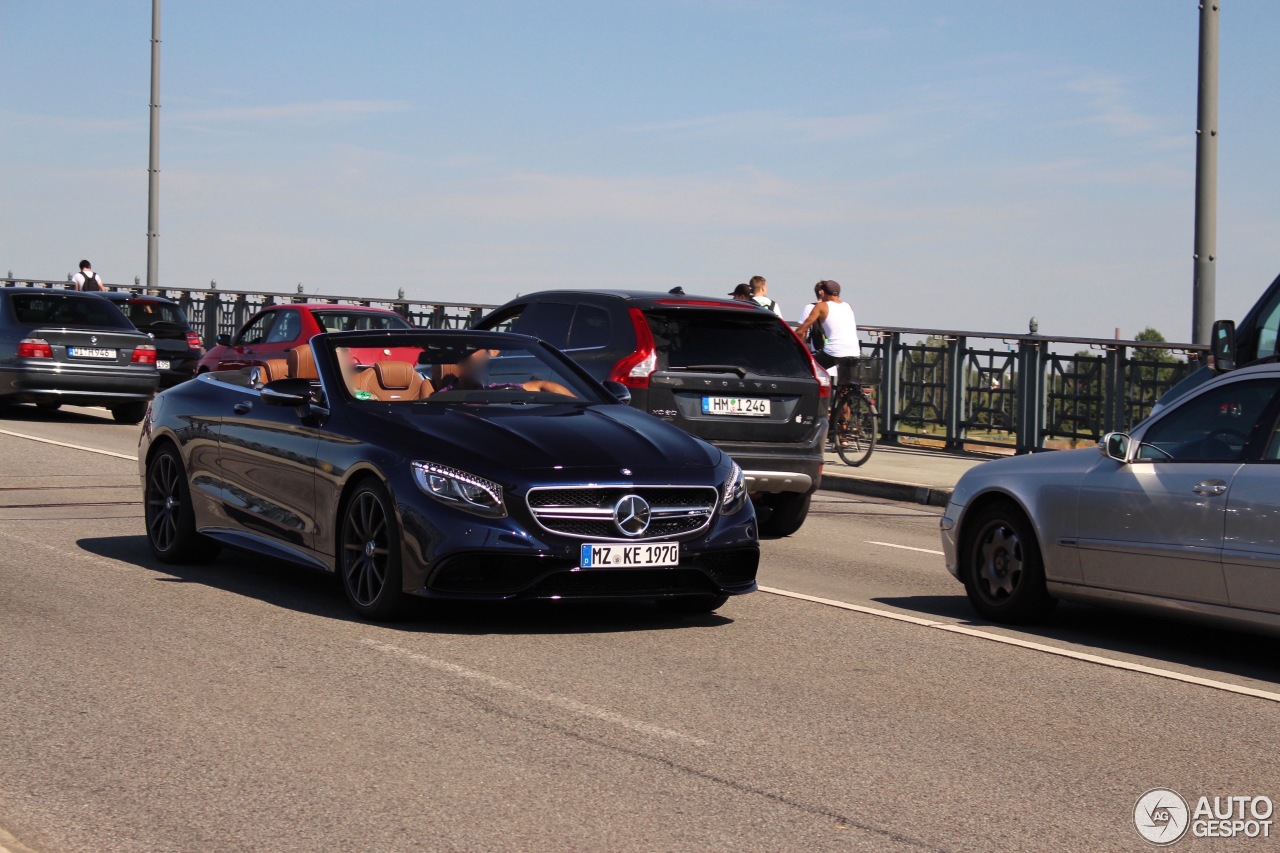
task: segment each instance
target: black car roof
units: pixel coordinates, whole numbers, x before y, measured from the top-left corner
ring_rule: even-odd
[[[575,290],[546,290],[523,295],[514,301],[523,301],[553,297],[562,297],[577,300],[584,296],[601,296],[636,303],[636,307],[655,307],[662,304],[685,299],[718,303],[737,308],[743,307],[747,304],[724,296],[716,296],[697,293],[611,289],[577,289]]]
[[[165,297],[147,294],[138,294],[129,292],[113,291],[99,292],[97,295],[104,297],[112,301],[127,301],[142,300],[159,302],[177,305],[176,302]]]

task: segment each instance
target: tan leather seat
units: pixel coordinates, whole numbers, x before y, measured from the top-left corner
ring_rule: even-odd
[[[265,383],[289,377],[289,364],[287,358],[279,358],[277,359],[268,359],[261,362],[256,366],[259,368],[259,382]]]
[[[436,387],[440,387],[445,381],[461,375],[461,369],[459,365],[455,364],[436,364],[431,367],[432,378]]]
[[[411,364],[401,361],[378,361],[358,375],[355,382],[355,390],[368,392],[383,401],[423,399],[433,393],[433,385],[421,377]]]
[[[287,357],[288,377],[297,379],[318,380],[318,375],[313,354],[308,343],[289,349]]]

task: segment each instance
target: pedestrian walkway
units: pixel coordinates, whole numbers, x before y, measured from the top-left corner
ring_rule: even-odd
[[[949,452],[937,449],[905,446],[878,446],[868,461],[860,467],[851,467],[843,463],[835,453],[827,452],[821,489],[935,505],[944,506],[960,476],[975,465],[996,457],[983,454]]]

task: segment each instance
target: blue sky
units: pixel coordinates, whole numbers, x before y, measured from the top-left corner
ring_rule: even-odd
[[[769,278],[772,296],[795,314],[818,278],[841,280],[865,323],[1016,332],[1035,314],[1044,334],[1106,336],[1154,325],[1175,341],[1190,337],[1197,13],[1194,0],[1103,2],[591,2],[170,2],[163,16],[161,279],[167,285],[257,289],[388,296],[495,303],[542,288],[617,286],[723,293],[757,272]],[[24,276],[61,278],[86,256],[110,282],[145,274],[150,2],[0,3],[0,267]],[[1280,5],[1228,0],[1221,19],[1218,316],[1239,318],[1280,269],[1280,164],[1277,160]]]

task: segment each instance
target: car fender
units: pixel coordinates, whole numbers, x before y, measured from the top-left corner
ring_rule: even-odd
[[[1004,472],[982,472],[980,465],[958,483],[949,514],[955,523],[958,554],[969,531],[968,527],[976,512],[998,500],[1008,501],[1018,507],[1030,524],[1036,538],[1047,580],[1080,582],[1081,576],[1078,554],[1074,544],[1078,518],[1078,487],[1086,469],[1065,477],[1001,476]],[[1055,451],[1053,455],[1059,455],[1060,459],[1071,451]]]

